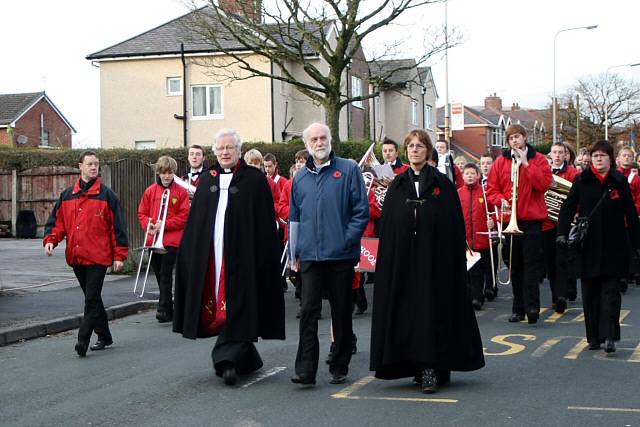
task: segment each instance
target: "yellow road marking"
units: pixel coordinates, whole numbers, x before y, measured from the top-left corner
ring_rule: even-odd
[[[627,412],[640,413],[640,409],[634,408],[617,408],[595,407],[585,407],[573,406],[569,406],[568,409],[571,410],[575,410],[596,411],[619,412]]]
[[[640,362],[640,344],[638,344],[634,351],[628,360],[628,362],[636,362],[636,363]]]
[[[630,314],[630,310],[621,310],[619,320],[621,326],[629,326],[625,324],[623,324],[623,320]]]
[[[532,354],[533,357],[541,357],[547,352],[551,349],[551,347],[560,342],[562,338],[552,338],[547,340],[538,348]]]
[[[582,309],[576,308],[567,308],[564,313],[558,313],[554,311],[546,320],[545,318],[545,322],[553,323],[564,317],[568,316],[571,312],[580,312],[577,317],[583,316],[582,311]],[[572,320],[575,321],[575,319]]]
[[[457,403],[458,399],[434,398],[419,398],[397,397],[366,396],[354,396],[353,393],[367,385],[375,379],[373,376],[366,376],[347,387],[332,395],[332,398],[340,399],[361,400],[399,401],[412,402],[448,403]]]
[[[520,344],[514,343],[507,340],[507,338],[514,337],[518,337],[525,341],[533,341],[537,338],[533,335],[527,334],[508,334],[504,335],[499,335],[492,338],[491,339],[492,342],[509,347],[507,350],[500,352],[490,352],[486,350],[488,349],[483,347],[484,355],[489,356],[507,356],[516,354],[521,352],[525,350],[527,346]]]
[[[573,360],[577,359],[580,353],[588,347],[588,343],[586,339],[584,338],[583,338],[563,357],[566,359]]]

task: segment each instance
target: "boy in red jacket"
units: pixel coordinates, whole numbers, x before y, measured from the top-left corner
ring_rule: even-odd
[[[468,163],[462,169],[463,186],[458,189],[465,224],[467,245],[474,251],[481,253],[481,258],[468,272],[468,287],[474,309],[480,310],[484,302],[484,279],[487,271],[491,271],[490,246],[488,231],[495,226],[493,219],[487,215],[487,204],[480,182],[480,171],[474,163]],[[489,208],[489,213],[494,209]]]
[[[169,190],[168,205],[162,240],[162,244],[167,251],[163,255],[154,251],[150,262],[157,280],[160,294],[156,317],[160,323],[171,322],[173,317],[173,299],[172,295],[173,281],[173,271],[176,260],[177,250],[181,243],[183,231],[189,215],[189,193],[174,182],[174,175],[177,169],[177,162],[169,156],[161,156],[154,167],[157,175],[156,182],[145,190],[138,209],[138,218],[141,226],[145,231],[149,225],[149,234],[145,246],[153,245],[155,235],[163,229],[161,210],[162,200],[165,190]]]
[[[542,222],[548,217],[544,194],[551,186],[552,174],[546,157],[539,153],[531,146],[527,144],[527,135],[523,125],[510,125],[506,132],[506,138],[510,147],[495,161],[488,178],[487,197],[492,205],[512,209],[513,199],[512,165],[515,159],[519,160],[516,210],[518,227],[523,232],[507,236],[507,242],[512,244],[511,279],[513,294],[512,316],[508,318],[510,322],[521,322],[527,314],[528,323],[533,324],[538,322],[540,308],[539,295],[539,281],[543,273]],[[509,217],[505,217],[503,221],[508,222]]]

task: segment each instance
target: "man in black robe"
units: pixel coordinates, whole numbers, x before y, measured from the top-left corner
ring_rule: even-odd
[[[265,175],[240,159],[241,142],[237,132],[223,128],[215,138],[214,147],[217,163],[201,176],[199,185],[192,202],[190,214],[177,260],[174,319],[173,330],[190,339],[219,336],[211,355],[216,375],[222,376],[226,385],[234,385],[238,374],[246,374],[261,368],[263,363],[253,343],[260,337],[264,339],[284,339],[284,301],[280,279],[280,265],[273,199]]]
[[[438,385],[448,382],[450,371],[469,371],[484,367],[483,349],[476,320],[466,288],[465,227],[460,202],[454,185],[448,178],[426,163],[433,149],[427,133],[416,129],[405,140],[405,153],[413,146],[421,142],[428,153],[417,169],[409,152],[411,167],[395,178],[386,195],[379,231],[380,240],[377,259],[372,319],[371,357],[370,368],[378,379],[394,379],[415,376],[418,382],[424,377],[423,372],[434,371]],[[423,392],[435,391],[435,385],[427,387],[423,383]]]

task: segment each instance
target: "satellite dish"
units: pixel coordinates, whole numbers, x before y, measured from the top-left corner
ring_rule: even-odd
[[[28,142],[28,137],[22,134],[17,136],[17,140],[18,144],[24,145],[25,144]]]

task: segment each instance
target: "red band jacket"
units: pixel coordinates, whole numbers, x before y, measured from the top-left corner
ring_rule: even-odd
[[[173,181],[169,186],[169,202],[163,238],[163,245],[166,247],[179,247],[182,239],[182,235],[188,218],[190,205],[188,192]],[[154,223],[158,220],[163,193],[165,189],[161,184],[154,183],[145,190],[139,205],[137,214],[141,226],[145,231],[150,220]],[[149,236],[145,245],[150,245],[153,241],[153,236]]]

